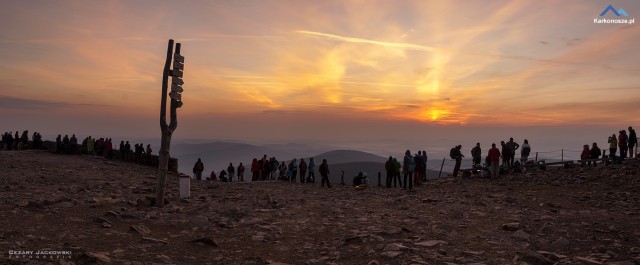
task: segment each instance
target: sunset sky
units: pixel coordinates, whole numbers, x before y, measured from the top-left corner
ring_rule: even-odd
[[[527,128],[544,134],[543,128],[565,127],[588,128],[592,126],[602,127],[604,141],[610,133],[640,123],[640,7],[640,1],[596,1],[576,0],[554,1],[217,1],[62,1],[5,1],[0,12],[0,118],[2,131],[27,129],[43,131],[47,139],[60,132],[101,135],[130,135],[138,137],[160,137],[158,118],[162,71],[168,38],[181,42],[185,63],[183,106],[178,112],[179,123],[175,138],[248,139],[272,140],[295,139],[360,139],[364,134],[371,139],[383,139],[402,131],[412,131],[402,137],[436,133],[441,136],[471,137],[492,128]],[[626,10],[629,19],[638,19],[637,24],[594,24],[593,20],[609,5]],[[605,18],[617,18],[610,12]]]

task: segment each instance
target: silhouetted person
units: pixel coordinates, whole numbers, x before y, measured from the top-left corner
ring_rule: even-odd
[[[290,163],[289,168],[291,171],[291,182],[296,182],[296,180],[298,169],[298,165],[296,159],[294,158]]]
[[[451,158],[455,159],[455,164],[453,173],[453,177],[457,177],[459,172],[461,163],[462,157],[464,157],[461,152],[461,145],[459,145],[451,149],[450,154]]]
[[[520,146],[519,144],[513,141],[513,138],[510,138],[510,141],[505,144],[506,146],[509,150],[509,156],[508,165],[513,165],[515,156],[515,152]]]
[[[386,187],[390,189],[393,177],[394,173],[395,175],[394,169],[393,160],[392,156],[389,156],[388,160],[385,162],[386,180]]]
[[[146,148],[146,162],[149,166],[151,163],[151,161],[152,149],[149,143]]]
[[[125,161],[126,158],[125,153],[126,152],[125,145],[124,141],[121,141],[119,145],[119,149],[120,157],[122,161]]]
[[[583,148],[580,158],[581,156],[581,160],[585,160],[589,159],[590,155],[590,151],[588,143],[583,146]],[[582,166],[585,166],[587,162],[583,161],[581,163]]]
[[[414,167],[413,176],[413,180],[415,185],[420,185],[421,183],[422,178],[420,174],[421,170],[422,170],[421,165],[422,167],[422,162],[421,156],[422,158],[422,152],[418,150],[418,154],[417,154],[413,157],[414,161]]]
[[[78,141],[75,135],[76,134],[72,134],[72,137],[70,139],[70,153],[72,154],[76,154],[77,150]]]
[[[193,168],[193,173],[195,174],[195,178],[198,180],[202,180],[202,172],[204,171],[204,167],[203,163],[199,157]],[[222,172],[220,176],[222,179]]]
[[[608,138],[609,147],[609,151],[610,151],[609,157],[614,158],[616,154],[618,145],[617,136],[614,134]]]
[[[489,160],[490,172],[490,178],[493,177],[498,178],[499,174],[499,166],[501,154],[499,149],[497,148],[495,143],[492,143],[492,147],[489,151],[487,157],[488,162]]]
[[[287,166],[286,166],[284,161],[282,161],[278,168],[279,170],[279,179],[282,180],[287,180],[286,177],[287,170]]]
[[[410,150],[406,150],[403,161],[403,162],[404,184],[403,189],[407,189],[407,183],[408,185],[409,190],[411,190],[413,185],[412,176],[413,178],[413,172],[415,168],[415,162],[412,155],[411,156]]]
[[[635,147],[637,146],[638,142],[637,136],[635,131],[630,125],[628,128],[629,132],[628,143],[629,157],[634,158],[636,157]]]
[[[618,139],[618,144],[620,151],[620,156],[621,160],[623,160],[627,158],[628,144],[628,137],[625,130],[621,130]]]
[[[600,155],[601,155],[601,151],[597,145],[597,143],[593,143],[592,147],[589,154],[589,158],[592,159],[599,159]],[[594,165],[595,166],[597,166],[597,160],[593,161]],[[588,162],[589,166],[591,165],[590,161],[589,163]]]
[[[245,168],[243,164],[241,163],[240,163],[237,169],[238,181],[244,181],[244,174]]]
[[[521,150],[521,156],[520,160],[523,166],[527,162],[531,151],[531,147],[527,139],[525,139]]]
[[[232,182],[235,174],[235,169],[231,162],[227,168],[227,172],[229,176],[229,182]]]
[[[299,166],[300,176],[300,181],[301,183],[305,183],[305,181],[307,170],[307,164],[304,159],[305,158],[301,158]]]
[[[63,146],[62,139],[61,135],[59,134],[56,139],[56,153],[61,154],[63,150]],[[9,145],[9,149],[10,151],[10,147]],[[10,134],[9,137],[11,136]]]
[[[394,158],[393,160],[394,172],[394,176],[393,183],[395,188],[396,186],[396,179],[398,183],[398,187],[402,187],[401,170],[401,165],[397,158]]]
[[[481,150],[480,143],[477,143],[475,147],[472,148],[471,153],[473,161],[473,165],[480,165],[481,163]]]
[[[69,135],[65,135],[62,141],[63,143],[63,147],[65,155],[70,153],[70,140],[68,136]]]
[[[251,168],[252,176],[252,181],[258,181],[259,179],[259,172],[260,168],[259,167],[259,163],[257,159],[255,157],[252,162]]]
[[[308,175],[307,182],[314,183],[315,183],[315,165],[316,167],[313,156],[309,158],[308,171]]]
[[[331,185],[329,181],[330,172],[327,161],[326,159],[323,159],[323,161],[319,167],[319,171],[321,175],[321,187],[324,187],[325,181],[326,183],[328,188],[331,188]]]

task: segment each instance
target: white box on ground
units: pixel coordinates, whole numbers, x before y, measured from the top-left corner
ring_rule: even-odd
[[[183,174],[180,174],[180,184],[179,182],[180,188],[179,186],[180,192],[180,198],[182,199],[189,198],[190,196],[190,183],[191,177],[187,175]]]

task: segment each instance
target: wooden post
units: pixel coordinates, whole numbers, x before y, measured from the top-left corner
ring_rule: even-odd
[[[564,151],[565,150],[561,149],[561,162],[564,162]]]
[[[443,158],[443,159],[440,171],[438,177],[439,179],[441,176],[441,175],[443,168],[446,158]]]
[[[180,54],[181,44],[177,42],[175,53],[174,69],[170,70],[172,58],[174,57],[173,50],[174,42],[171,38],[168,43],[167,55],[163,72],[161,103],[160,118],[161,138],[161,145],[159,153],[159,163],[157,187],[156,192],[155,207],[164,207],[164,201],[166,181],[170,156],[170,148],[171,138],[173,133],[177,127],[177,108],[182,107],[182,101],[176,91],[178,89],[182,90],[180,86],[183,83],[181,79],[183,58]],[[172,79],[172,90],[170,108],[170,115],[171,121],[167,125],[166,116],[166,104],[168,92],[168,78],[171,73]],[[179,58],[182,58],[181,63]]]
[[[536,165],[538,161],[538,152],[536,152],[535,161]]]

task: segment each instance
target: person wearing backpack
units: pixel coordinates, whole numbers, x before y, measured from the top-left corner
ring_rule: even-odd
[[[526,163],[528,160],[528,156],[529,156],[531,151],[531,147],[529,144],[527,139],[525,139],[521,150],[521,156],[520,161],[522,165],[526,165]]]
[[[407,183],[410,191],[411,190],[413,185],[412,177],[413,179],[413,173],[415,169],[415,161],[412,155],[411,154],[410,150],[406,150],[403,162],[404,184],[403,189],[407,190]]]
[[[474,166],[482,164],[481,163],[481,150],[480,143],[477,143],[475,147],[473,149],[472,147],[471,153],[473,160],[473,164]]]
[[[195,174],[195,178],[198,180],[202,180],[202,172],[204,171],[204,167],[203,163],[199,157],[193,168],[193,173]]]
[[[459,146],[456,146],[450,150],[450,157],[455,160],[455,164],[453,173],[453,177],[457,177],[459,172],[461,163],[462,157],[464,157],[461,152],[461,145],[457,145]]]

